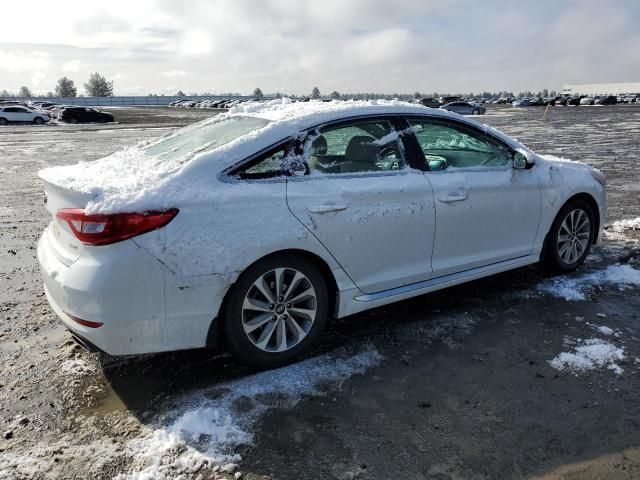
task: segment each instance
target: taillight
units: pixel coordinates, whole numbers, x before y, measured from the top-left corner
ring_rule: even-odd
[[[55,216],[66,222],[74,235],[82,242],[89,245],[105,245],[115,243],[166,226],[177,214],[179,209],[171,209],[164,211],[152,211],[141,213],[127,213],[86,215],[83,209],[60,209]]]

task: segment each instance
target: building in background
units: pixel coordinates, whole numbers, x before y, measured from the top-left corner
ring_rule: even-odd
[[[640,94],[640,82],[630,82],[628,83],[612,83],[590,84],[573,84],[563,85],[562,93],[565,95],[610,95],[633,94]]]

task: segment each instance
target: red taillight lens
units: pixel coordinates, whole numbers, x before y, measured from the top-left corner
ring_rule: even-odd
[[[72,315],[67,312],[65,312],[71,319],[77,323],[86,327],[93,328],[98,328],[102,326],[103,324],[102,322],[98,322],[86,320],[76,317]]]
[[[62,209],[57,212],[56,216],[67,223],[75,236],[82,242],[89,245],[105,245],[115,243],[162,227],[169,223],[178,213],[178,209],[171,209],[164,211],[152,211],[141,213],[127,213],[86,215],[83,209]]]

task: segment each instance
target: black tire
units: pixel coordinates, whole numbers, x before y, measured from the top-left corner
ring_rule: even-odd
[[[8,122],[7,119],[3,118],[0,118],[0,125],[5,126],[9,123]]]
[[[78,118],[72,117],[73,118],[69,119],[69,123],[73,124],[77,124],[79,123],[77,119]]]
[[[225,304],[223,316],[223,328],[227,344],[231,353],[246,362],[260,369],[268,369],[280,367],[292,362],[308,351],[325,327],[329,312],[329,298],[326,280],[320,271],[313,263],[302,257],[290,254],[277,254],[259,261],[243,272],[234,286]],[[245,298],[256,281],[263,275],[277,268],[294,269],[306,276],[315,291],[315,297],[316,315],[305,337],[292,347],[282,352],[267,352],[256,346],[245,331],[243,325],[243,305]]]
[[[44,121],[41,117],[36,117],[35,119],[34,117],[33,123],[36,125],[41,125],[45,122]]]
[[[594,212],[590,204],[583,200],[573,200],[564,205],[556,217],[547,236],[542,263],[547,270],[554,273],[567,273],[575,270],[582,264],[589,253],[595,239],[596,227],[596,221]],[[580,256],[574,261],[569,263],[561,257],[559,242],[560,231],[563,223],[569,214],[577,210],[581,210],[586,214],[589,220],[589,234],[586,247]]]

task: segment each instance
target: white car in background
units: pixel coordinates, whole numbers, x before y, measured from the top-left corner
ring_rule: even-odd
[[[46,207],[53,217],[37,245],[48,302],[77,340],[86,347],[117,355],[206,347],[222,336],[232,352],[259,367],[268,368],[288,363],[307,351],[331,317],[342,317],[504,271],[540,262],[562,273],[578,268],[600,236],[605,217],[604,175],[585,164],[540,156],[498,131],[457,114],[399,102],[327,102],[289,103],[285,100],[266,103],[248,103],[206,121],[181,129],[150,144],[141,144],[95,162],[47,169],[39,173],[45,184]]]
[[[47,113],[40,111],[35,111],[25,107],[13,105],[7,106],[0,106],[0,125],[6,125],[10,123],[31,123],[39,125],[49,122],[50,118]]]

